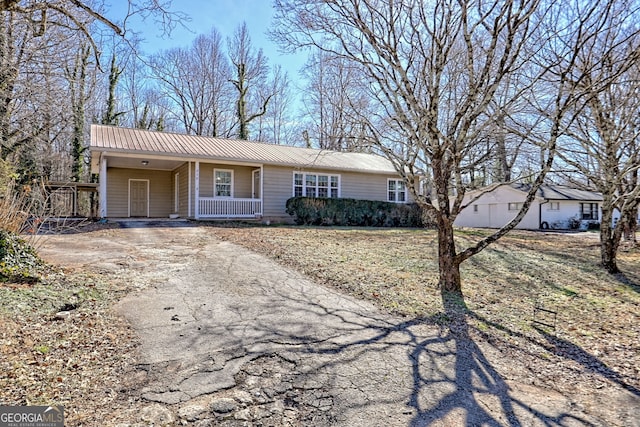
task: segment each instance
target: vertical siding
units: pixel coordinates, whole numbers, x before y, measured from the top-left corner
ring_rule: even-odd
[[[107,195],[107,215],[110,217],[127,217],[129,214],[129,179],[140,179],[149,180],[149,217],[166,217],[172,212],[172,173],[168,171],[161,171],[117,168],[107,168],[107,180],[108,184]]]

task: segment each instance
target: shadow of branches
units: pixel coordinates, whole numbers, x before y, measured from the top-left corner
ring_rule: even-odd
[[[314,367],[304,375],[312,376],[330,372],[332,378],[331,388],[341,390],[340,378],[353,376],[354,365],[361,367],[356,371],[364,377],[359,379],[350,378],[348,382],[362,393],[368,394],[366,399],[344,403],[348,408],[337,411],[356,411],[365,413],[381,406],[394,404],[406,407],[407,419],[398,425],[422,426],[437,425],[465,425],[514,426],[531,425],[558,426],[573,422],[584,426],[596,425],[579,411],[562,405],[546,408],[536,404],[531,398],[516,394],[494,366],[470,333],[467,316],[472,316],[462,299],[445,299],[445,312],[428,319],[409,319],[400,321],[396,318],[351,308],[335,307],[319,301],[315,295],[280,290],[270,296],[266,306],[279,308],[293,314],[287,322],[273,323],[268,315],[254,319],[251,344],[277,344],[297,353]],[[374,361],[381,361],[394,377],[382,382],[366,371],[376,372],[381,368]],[[389,420],[370,420],[368,425],[386,425]],[[233,329],[244,329],[246,325],[226,326],[228,332]],[[400,361],[395,367],[388,365],[389,360]],[[300,319],[311,323],[301,328]],[[315,329],[319,325],[327,325],[321,332]],[[367,388],[373,382],[378,391]],[[407,377],[407,382],[399,381],[398,377]],[[396,389],[405,386],[405,390]]]

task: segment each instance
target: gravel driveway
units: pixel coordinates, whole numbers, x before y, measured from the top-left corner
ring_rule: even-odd
[[[602,419],[564,396],[531,384],[517,384],[499,375],[488,361],[500,355],[463,337],[419,321],[385,315],[371,305],[320,286],[262,256],[216,238],[214,227],[139,227],[116,229],[106,236],[93,233],[45,237],[40,251],[45,259],[61,264],[111,274],[126,274],[138,289],[120,301],[116,309],[131,322],[142,342],[134,395],[150,403],[140,414],[140,425],[215,425],[336,426],[569,425],[605,425]],[[617,415],[618,419],[633,422],[632,414]]]

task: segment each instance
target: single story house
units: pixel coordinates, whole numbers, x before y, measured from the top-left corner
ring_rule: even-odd
[[[600,193],[586,190],[582,190],[560,185],[543,185],[539,189],[527,213],[516,228],[523,229],[559,229],[586,228],[591,224],[599,224],[601,217],[601,203],[603,199]],[[464,203],[470,205],[456,217],[454,225],[463,227],[500,228],[513,219],[520,210],[529,190],[530,186],[526,184],[506,184],[490,189],[481,189],[468,192],[465,196]]]
[[[378,155],[362,153],[338,152],[246,141],[98,125],[92,125],[90,145],[92,172],[99,174],[99,215],[104,218],[153,217],[178,217],[194,219],[257,219],[288,222],[292,220],[285,210],[286,201],[293,196],[350,198],[406,203],[411,198],[403,182],[390,161]]]

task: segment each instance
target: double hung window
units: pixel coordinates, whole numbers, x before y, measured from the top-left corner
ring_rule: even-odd
[[[388,179],[388,202],[404,203],[407,201],[406,192],[406,186],[403,180],[399,179]]]
[[[340,197],[340,175],[301,173],[294,173],[294,189],[293,194],[297,197],[303,196],[308,197],[331,198],[336,198]]]
[[[216,169],[214,172],[214,197],[233,197],[233,170],[228,170]]]

